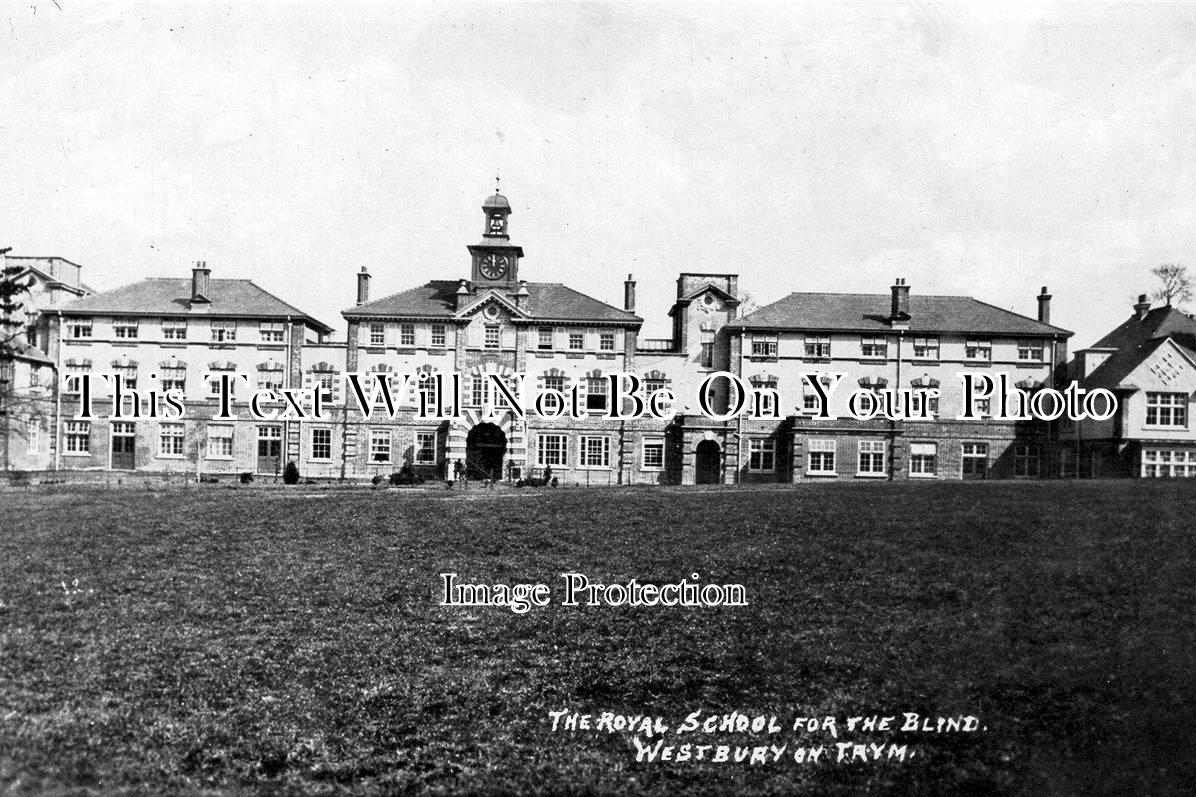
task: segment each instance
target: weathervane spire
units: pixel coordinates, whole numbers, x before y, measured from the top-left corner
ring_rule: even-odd
[[[495,191],[496,194],[500,193],[500,177],[498,173],[496,173],[495,182],[496,186]]]

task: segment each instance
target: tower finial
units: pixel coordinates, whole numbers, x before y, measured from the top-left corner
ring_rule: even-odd
[[[495,192],[496,194],[500,193],[500,177],[498,173],[496,173],[495,181],[496,185]]]

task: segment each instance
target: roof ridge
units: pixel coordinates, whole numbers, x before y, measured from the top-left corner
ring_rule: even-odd
[[[330,330],[333,328],[296,307],[275,294],[254,282],[250,279],[236,278],[228,281],[239,281],[248,283],[258,290],[265,294],[285,307],[293,310],[295,314],[315,322],[320,325]]]
[[[595,302],[618,312],[623,313],[633,318],[641,318],[633,312],[609,303],[583,292],[563,283],[537,283],[543,285],[552,285],[558,287],[563,288],[587,299]],[[538,284],[529,282],[528,284]]]
[[[128,288],[132,287],[139,284],[153,280],[169,279],[168,278],[152,277],[144,277],[133,282],[125,283],[109,289],[91,294],[85,297],[81,297],[79,301],[83,301]]]
[[[973,301],[984,306],[1025,319],[1052,329],[1068,332],[1069,330],[1046,323],[1027,315],[1024,315],[1015,311],[1009,310],[973,297],[967,297]]]
[[[849,292],[827,291],[794,291],[785,295],[782,299],[787,298],[790,296],[813,295],[847,296],[866,297],[877,297],[890,298],[891,294],[887,293],[871,293]],[[981,301],[970,296],[959,294],[933,294],[911,293],[910,299],[923,298],[943,298],[970,299],[974,301]]]
[[[5,256],[9,259],[24,259],[47,260],[60,260],[82,268],[82,265],[69,260],[68,258],[58,255],[51,255],[47,256],[41,255],[15,255],[9,254]]]
[[[107,290],[78,298],[62,307],[62,312],[99,315],[107,313],[149,315],[174,315],[180,313],[190,297],[190,293],[184,289],[191,280],[186,277],[144,277],[138,280]],[[285,316],[304,320],[325,334],[335,329],[248,278],[229,278],[211,280],[212,285],[221,293],[227,293],[225,299],[232,304],[220,304],[211,315],[215,317],[234,316],[278,318]],[[144,303],[140,306],[130,308],[124,306],[131,301]],[[144,287],[152,283],[171,283],[165,286]],[[237,309],[241,305],[249,309]]]
[[[363,303],[342,311],[342,315],[347,312],[388,300],[421,288],[434,287],[433,282],[453,283],[461,280],[433,280],[423,284],[418,285],[383,296],[376,299],[371,299]]]

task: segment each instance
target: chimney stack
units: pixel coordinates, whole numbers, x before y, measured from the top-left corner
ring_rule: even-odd
[[[1045,324],[1050,324],[1050,304],[1052,297],[1048,292],[1047,286],[1043,286],[1040,293],[1037,298],[1038,306],[1038,322]]]
[[[632,274],[628,274],[625,284],[624,301],[624,309],[628,312],[635,313],[636,297],[636,283],[632,277]]]
[[[210,269],[207,268],[206,261],[197,261],[193,269],[191,299],[192,302],[210,302],[209,295]]]
[[[1146,294],[1140,294],[1137,304],[1133,305],[1133,308],[1137,315],[1137,319],[1140,321],[1145,319],[1151,308],[1151,304],[1148,300]]]
[[[906,283],[904,278],[896,278],[895,283],[891,288],[892,293],[891,312],[891,320],[901,320],[909,318],[909,294],[910,288]]]
[[[357,293],[356,304],[359,306],[369,302],[369,284],[371,276],[366,266],[362,266],[360,271],[357,275]]]

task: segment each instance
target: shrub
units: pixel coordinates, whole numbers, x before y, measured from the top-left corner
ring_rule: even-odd
[[[284,469],[283,478],[284,483],[288,485],[294,485],[298,483],[300,479],[299,469],[294,461],[289,461]]]
[[[379,484],[383,481],[383,476],[379,474],[372,477],[371,482],[375,486]]]
[[[399,471],[391,474],[389,478],[390,484],[394,486],[406,486],[420,484],[424,483],[424,479],[416,474],[410,465],[404,465]]]
[[[239,480],[241,484],[249,484],[253,482],[254,478],[253,474],[249,472],[242,472],[239,476]]]

